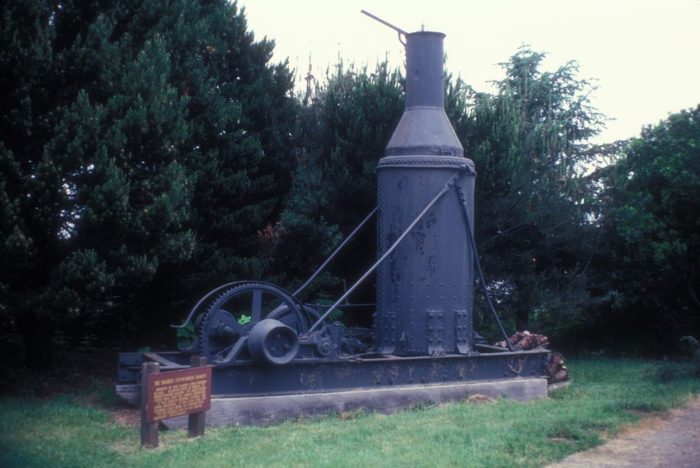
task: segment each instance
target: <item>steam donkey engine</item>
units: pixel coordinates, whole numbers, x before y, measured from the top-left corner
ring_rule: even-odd
[[[176,328],[194,328],[197,337],[178,351],[157,353],[119,353],[118,384],[123,389],[137,383],[140,363],[150,360],[159,362],[162,370],[186,368],[191,354],[203,355],[214,368],[212,394],[224,397],[325,393],[351,389],[375,389],[530,378],[543,380],[549,351],[542,348],[526,351],[514,351],[495,312],[493,317],[504,336],[506,349],[480,343],[473,327],[473,288],[475,268],[485,286],[473,236],[475,167],[472,161],[464,157],[462,146],[445,114],[443,78],[443,33],[422,31],[407,33],[379,19],[398,32],[406,47],[406,108],[378,164],[378,205],[302,286],[292,293],[270,283],[249,281],[225,284],[209,292],[192,308],[185,321]],[[376,262],[331,305],[305,304],[296,299],[358,231],[374,216],[378,217],[378,253]],[[375,271],[377,295],[373,329],[350,327],[328,319],[338,307],[348,307],[347,297]]]

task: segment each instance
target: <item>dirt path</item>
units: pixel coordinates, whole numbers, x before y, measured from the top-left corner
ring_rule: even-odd
[[[700,397],[695,397],[687,406],[673,410],[665,416],[648,418],[621,432],[618,437],[595,449],[574,454],[557,463],[549,466],[551,468],[632,467],[689,467],[696,468],[700,467]]]

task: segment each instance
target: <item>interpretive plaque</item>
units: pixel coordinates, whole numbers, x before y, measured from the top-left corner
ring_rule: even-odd
[[[188,414],[204,412],[210,408],[211,396],[211,365],[161,373],[147,374],[147,422],[153,422]]]

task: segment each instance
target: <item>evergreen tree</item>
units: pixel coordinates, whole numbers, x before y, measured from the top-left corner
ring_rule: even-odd
[[[55,39],[55,32],[51,25],[53,11],[48,2],[21,0],[16,2],[4,2],[0,7],[0,122],[0,237],[0,255],[4,267],[0,275],[0,339],[8,342],[9,333],[19,329],[32,330],[31,339],[24,345],[32,350],[51,336],[51,328],[47,321],[51,315],[45,303],[50,296],[47,288],[51,275],[48,265],[56,258],[58,241],[56,227],[61,197],[58,187],[45,187],[41,178],[46,171],[46,163],[42,163],[43,144],[49,137],[54,118],[47,109],[53,106],[53,86],[50,75],[54,62],[52,43]],[[28,320],[29,316],[40,319]]]
[[[303,109],[301,121],[302,139],[297,168],[289,197],[278,228],[281,232],[273,250],[280,265],[286,265],[287,276],[279,279],[293,288],[320,263],[342,237],[353,229],[376,205],[376,165],[403,111],[403,94],[399,72],[389,70],[386,63],[379,64],[372,73],[366,69],[345,68],[342,62],[329,74]],[[336,276],[347,279],[349,284],[367,269],[376,255],[375,225],[371,223],[330,269]],[[366,296],[372,296],[372,291],[366,291]]]
[[[596,229],[586,219],[590,210],[585,202],[588,187],[582,174],[586,164],[594,155],[586,141],[602,127],[602,117],[591,108],[588,96],[591,90],[589,83],[576,77],[577,66],[572,61],[553,72],[541,72],[539,68],[544,55],[523,47],[505,64],[506,78],[497,82],[498,94],[472,94],[473,104],[469,111],[474,123],[459,133],[467,155],[474,159],[478,173],[476,189],[476,221],[477,237],[491,289],[505,315],[520,331],[533,326],[546,333],[559,334],[563,328],[576,326],[582,317],[587,300],[585,266],[595,249],[588,232]]]
[[[254,274],[262,269],[255,232],[275,217],[295,163],[290,153],[297,105],[291,95],[292,79],[286,64],[270,65],[273,42],[255,41],[237,4],[222,0],[52,2],[23,0],[2,5],[0,43],[2,118],[0,130],[0,209],[3,215],[3,258],[16,259],[16,268],[0,273],[5,327],[22,329],[29,343],[45,327],[42,338],[50,337],[55,323],[69,337],[89,342],[105,336],[125,338],[135,330],[165,329],[164,324],[177,320],[192,297],[183,283],[196,290],[231,275]]]
[[[586,143],[602,125],[602,117],[591,108],[588,99],[590,84],[576,77],[576,63],[567,64],[551,74],[538,71],[543,55],[523,48],[505,64],[506,78],[498,84],[498,94],[479,94],[461,81],[446,76],[446,111],[464,146],[466,156],[474,159],[477,167],[477,235],[492,293],[498,297],[502,312],[520,329],[527,328],[532,317],[534,326],[556,335],[579,325],[589,301],[586,285],[586,266],[594,252],[593,237],[596,227],[587,220],[591,209],[585,202],[589,188],[581,168],[597,154]],[[299,271],[311,271],[333,244],[374,206],[376,193],[374,168],[403,109],[399,75],[387,75],[384,68],[372,74],[344,72],[339,66],[307,109],[305,152],[301,156],[292,191],[276,243],[282,262],[299,267]],[[336,273],[350,280],[361,273],[375,255],[374,237],[353,248],[353,254]]]

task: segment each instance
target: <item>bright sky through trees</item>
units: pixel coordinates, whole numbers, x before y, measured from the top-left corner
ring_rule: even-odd
[[[598,89],[592,99],[600,111],[614,119],[596,141],[607,142],[637,135],[642,125],[657,123],[669,114],[700,104],[700,62],[696,59],[700,46],[700,0],[591,0],[584,2],[565,0],[472,0],[468,1],[432,0],[428,1],[382,0],[238,0],[246,8],[249,25],[259,39],[264,36],[276,40],[275,61],[287,58],[301,79],[306,73],[310,57],[314,74],[320,77],[340,57],[347,63],[373,65],[387,57],[392,65],[399,66],[403,63],[402,48],[392,30],[359,13],[363,8],[409,32],[421,29],[442,31],[447,34],[446,47],[448,69],[479,90],[489,90],[489,81],[502,78],[503,72],[496,64],[506,61],[521,44],[529,44],[534,50],[547,52],[544,69],[557,67],[572,59],[580,63],[580,78],[597,78]]]

